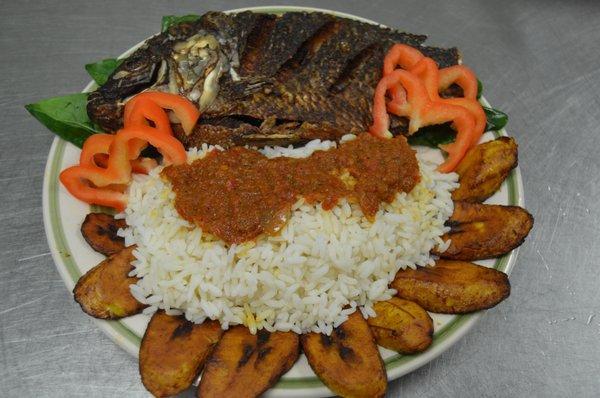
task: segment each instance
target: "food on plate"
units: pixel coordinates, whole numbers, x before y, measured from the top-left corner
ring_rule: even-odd
[[[471,261],[497,257],[507,253],[522,244],[533,225],[533,217],[523,208],[516,206],[506,206],[459,202],[454,202],[454,211],[447,223],[451,230],[441,238],[445,241],[450,240],[449,246],[442,252],[434,250],[435,254],[447,259]]]
[[[321,332],[328,333],[359,306],[370,313],[373,303],[391,298],[394,292],[387,287],[397,270],[406,266],[425,265],[433,261],[429,253],[434,247],[445,244],[439,237],[449,229],[443,225],[452,212],[451,192],[456,186],[456,175],[437,172],[435,164],[417,158],[420,177],[415,187],[408,193],[399,191],[390,203],[383,202],[372,220],[366,219],[359,203],[341,197],[334,207],[326,209],[324,203],[309,203],[305,197],[295,197],[289,216],[277,232],[263,233],[251,240],[231,244],[200,226],[185,219],[176,206],[180,194],[163,174],[172,166],[156,168],[147,175],[135,176],[129,187],[128,202],[124,214],[128,227],[123,233],[127,244],[137,244],[139,254],[133,274],[140,278],[131,291],[137,299],[154,307],[162,306],[180,309],[191,321],[200,322],[207,318],[220,320],[224,326],[244,323],[252,332],[266,327],[268,331]],[[266,148],[259,150],[265,157],[287,161],[283,156],[300,159],[312,156],[324,156],[337,148],[335,142],[314,142],[299,148]],[[225,203],[222,216],[215,219],[214,225],[219,228],[246,218],[246,214],[236,211],[238,205]],[[267,206],[277,188],[270,185],[259,186],[267,195],[254,191],[250,183],[247,191],[240,188],[240,195],[260,198],[255,206]],[[214,151],[226,152],[214,147],[205,146],[201,149],[188,151],[188,162],[193,164],[199,159],[222,156]],[[393,154],[395,144],[404,147],[401,136],[398,142],[372,137],[362,138],[347,136],[340,147],[352,144],[351,140],[383,142]],[[369,196],[373,200],[388,190],[387,181],[394,181],[396,176],[376,176],[370,177],[378,190]],[[408,149],[407,182],[412,184],[414,153]],[[215,191],[208,186],[187,181],[191,197],[199,190]],[[238,180],[229,175],[223,188],[236,185]],[[379,155],[364,153],[365,157],[382,161]],[[351,181],[351,173],[341,174],[345,181]],[[214,205],[210,208],[215,212],[222,210]],[[355,308],[344,308],[354,302]],[[236,201],[236,196],[226,195]]]
[[[197,147],[205,143],[226,146],[251,144],[255,146],[296,144],[316,139],[338,139],[345,134],[365,132],[368,128],[373,90],[381,76],[381,64],[385,53],[395,43],[405,43],[419,48],[443,67],[458,64],[459,57],[456,49],[444,49],[421,46],[427,36],[404,33],[378,26],[316,12],[310,13],[289,12],[280,16],[247,12],[232,14],[209,12],[193,22],[181,23],[154,37],[124,61],[98,90],[89,96],[88,110],[91,120],[111,132],[122,127],[122,100],[143,90],[162,90],[181,94],[197,104],[204,116],[190,135],[176,131],[178,137],[189,147]],[[395,117],[393,131],[406,131],[406,121]]]
[[[141,313],[152,316],[141,343],[139,364],[143,385],[156,397],[170,396],[186,390],[201,375],[197,396],[260,396],[290,370],[303,350],[314,373],[335,393],[345,397],[383,397],[387,382],[385,365],[377,345],[405,354],[421,353],[433,344],[436,313],[461,314],[491,308],[509,296],[510,287],[506,273],[467,262],[500,256],[522,244],[534,221],[522,207],[479,204],[495,193],[517,163],[517,144],[506,136],[481,144],[484,132],[503,128],[507,115],[479,103],[482,87],[474,72],[462,63],[457,50],[423,46],[424,37],[318,12],[271,14],[210,12],[200,16],[164,17],[163,30],[123,59],[108,59],[85,66],[99,86],[94,92],[48,100],[26,106],[32,114],[60,136],[82,148],[78,162],[60,173],[61,184],[75,197],[87,203],[115,208],[117,217],[90,212],[80,230],[92,249],[110,256],[79,279],[73,294],[85,312],[100,319],[116,319]],[[445,151],[444,161],[438,152],[413,146],[428,146]]]
[[[208,320],[200,324],[195,324],[188,321],[182,316],[171,316],[162,311],[158,311],[151,318],[141,343],[139,355],[139,367],[143,384],[154,396],[159,397],[173,396],[189,388],[204,366],[207,359],[220,338],[223,332],[218,322]]]
[[[129,274],[133,268],[131,262],[135,260],[133,253],[135,247],[130,246],[112,255],[90,270],[80,278],[73,290],[75,301],[80,304],[83,311],[96,318],[105,319],[118,319],[139,313],[146,305],[141,303],[133,297],[130,291],[130,285],[137,283],[137,277],[130,277]]]
[[[387,387],[387,382],[385,368],[368,324],[359,312],[355,312],[343,323],[334,329],[330,335],[314,333],[302,334],[301,339],[301,345],[311,367],[315,373],[334,393],[344,397],[384,397]]]
[[[506,274],[497,270],[462,261],[439,260],[432,267],[419,267],[415,269],[408,268],[399,271],[391,285],[397,292],[398,297],[416,303],[425,309],[436,313],[457,314],[468,313],[493,307],[510,295],[510,285]]]
[[[384,59],[383,70],[383,77],[379,82],[375,90],[373,106],[373,123],[370,128],[371,134],[382,137],[391,137],[389,113],[409,119],[408,134],[413,134],[423,127],[450,123],[456,131],[456,137],[453,143],[440,145],[441,149],[448,153],[448,157],[440,167],[443,172],[452,172],[470,147],[476,145],[485,130],[486,122],[486,115],[481,105],[476,98],[478,89],[477,79],[472,71],[464,65],[455,65],[441,69],[434,59],[424,56],[422,52],[409,45],[397,43],[389,51]],[[455,84],[462,88],[462,96],[446,98],[442,96],[444,90]],[[389,92],[390,99],[386,96]]]
[[[298,358],[300,353],[299,336],[292,332],[275,332],[271,333],[263,330],[253,334],[246,327],[240,326],[235,326],[225,332],[206,363],[198,389],[198,397],[206,398],[213,397],[258,397],[277,382],[281,376],[291,368]]]
[[[88,244],[96,251],[107,256],[117,253],[125,248],[124,239],[117,235],[118,230],[127,227],[124,219],[116,219],[111,215],[103,213],[89,213],[85,218],[81,228],[81,233]]]
[[[424,309],[414,302],[396,297],[392,297],[390,300],[376,302],[373,308],[376,315],[367,319],[367,321],[378,345],[403,354],[414,354],[425,350],[432,344],[434,328],[432,319]]]
[[[87,203],[112,207],[119,211],[125,210],[126,196],[123,191],[131,180],[132,172],[146,173],[158,164],[153,160],[142,156],[142,151],[150,145],[162,155],[164,164],[180,164],[185,162],[186,156],[183,146],[173,135],[166,109],[170,110],[181,124],[184,130],[191,128],[199,116],[199,112],[190,101],[176,95],[157,92],[147,92],[139,95],[129,101],[125,108],[125,127],[113,135],[107,134],[97,134],[88,138],[83,145],[78,165],[72,166],[62,171],[59,178],[67,190],[74,196]],[[105,165],[99,164],[97,156],[104,156]]]
[[[240,147],[224,151],[214,151],[193,163],[167,167],[162,172],[174,187],[176,211],[185,219],[230,244],[252,240],[265,233],[272,234],[280,230],[288,219],[293,205],[301,196],[307,204],[321,203],[323,210],[331,210],[344,197],[358,203],[363,214],[372,221],[382,202],[391,203],[399,192],[410,192],[419,181],[419,169],[414,150],[410,148],[403,136],[389,140],[382,140],[367,134],[362,134],[355,139],[344,142],[339,147],[324,151],[316,151],[308,157],[299,159],[282,157],[270,159],[256,150]]]
[[[455,171],[459,176],[459,181],[460,185],[452,194],[453,200],[474,203],[479,203],[484,201],[497,191],[512,169],[516,167],[518,162],[517,149],[517,145],[514,139],[509,137],[501,137],[494,140],[477,145],[468,151],[464,158],[458,165]]]

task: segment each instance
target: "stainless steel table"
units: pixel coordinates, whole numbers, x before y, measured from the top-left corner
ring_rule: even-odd
[[[536,225],[520,252],[517,266],[511,277],[512,297],[487,313],[469,334],[437,360],[390,385],[389,396],[464,397],[495,396],[598,396],[600,392],[600,153],[600,3],[592,1],[402,1],[306,1],[302,4],[353,13],[413,32],[430,34],[430,44],[461,47],[466,63],[474,68],[484,83],[487,100],[510,114],[509,130],[518,140],[528,208],[536,218]],[[44,164],[53,136],[24,111],[23,105],[47,97],[75,92],[90,80],[83,68],[84,63],[116,55],[159,29],[160,16],[265,4],[257,1],[150,2],[2,1],[0,8],[0,220],[0,397],[69,397],[148,396],[138,379],[137,362],[103,335],[73,301],[53,265],[43,232],[41,198]]]

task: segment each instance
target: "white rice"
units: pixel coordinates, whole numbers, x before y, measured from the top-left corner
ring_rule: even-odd
[[[434,170],[436,166],[419,159],[422,180],[411,193],[399,193],[393,203],[382,205],[373,223],[364,218],[359,206],[342,199],[332,211],[325,211],[318,205],[309,205],[300,200],[294,205],[292,216],[278,236],[261,236],[254,242],[229,246],[181,218],[174,207],[175,196],[168,181],[160,177],[161,168],[156,168],[148,176],[136,175],[129,189],[129,203],[124,215],[129,228],[120,232],[128,245],[136,244],[134,270],[130,273],[141,278],[136,285],[131,285],[131,292],[137,300],[150,306],[144,312],[151,313],[160,308],[173,315],[184,313],[188,320],[199,323],[207,318],[219,320],[224,329],[236,324],[245,324],[253,333],[258,329],[301,332],[313,331],[328,334],[359,307],[365,317],[374,316],[373,302],[390,299],[396,292],[388,287],[398,269],[434,264],[429,252],[435,246],[448,247],[439,237],[448,229],[443,225],[454,209],[450,192],[457,187],[457,174],[441,174]],[[316,150],[324,150],[336,147],[334,142],[314,140],[301,148],[266,148],[261,151],[268,157],[284,156],[306,157]],[[205,146],[187,152],[190,162],[217,148]]]

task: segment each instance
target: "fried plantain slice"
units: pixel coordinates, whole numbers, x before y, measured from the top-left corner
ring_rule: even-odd
[[[203,398],[212,397],[257,397],[277,382],[281,376],[291,368],[299,357],[299,336],[292,332],[275,332],[271,333],[261,330],[254,336],[245,326],[234,326],[225,333],[208,360],[198,388],[198,396]]]
[[[452,229],[442,236],[443,240],[452,239],[447,251],[441,252],[434,250],[433,254],[448,259],[471,261],[496,257],[504,254],[521,245],[533,226],[533,217],[523,208],[515,206],[487,205],[462,202],[455,202],[453,214],[446,223]]]
[[[463,201],[473,203],[483,202],[497,191],[512,169],[516,167],[518,163],[518,151],[516,142],[513,138],[505,137],[501,137],[494,140],[476,146],[469,150],[457,167],[455,171],[458,173],[460,186],[452,194],[453,201]]]
[[[312,369],[323,382],[328,387],[335,393],[343,397],[384,397],[387,387],[387,381],[385,368],[367,321],[362,316],[361,311],[356,311],[341,325],[333,330],[331,336],[315,333],[309,333],[301,336],[302,348]]]
[[[130,246],[109,257],[93,268],[80,278],[73,290],[75,301],[79,303],[83,311],[96,318],[105,319],[116,319],[137,314],[146,306],[140,303],[131,295],[129,286],[137,282],[138,278],[127,276],[132,269],[131,262],[136,259],[133,255],[134,246]]]
[[[223,332],[218,322],[209,320],[201,324],[195,324],[187,320],[182,316],[171,316],[162,311],[158,311],[152,316],[141,343],[139,354],[139,366],[142,382],[147,389],[156,397],[172,396],[189,388],[204,366],[206,360],[219,340]]]
[[[117,236],[117,231],[121,228],[125,228],[127,225],[124,219],[116,219],[111,215],[103,213],[89,213],[85,218],[81,228],[81,232],[84,238],[94,250],[107,256],[114,254],[125,248],[125,243],[123,238]]]
[[[493,307],[508,297],[510,293],[510,287],[508,276],[502,272],[475,264],[461,261],[440,260],[436,261],[435,267],[419,267],[415,270],[411,269],[399,270],[390,286],[397,291],[397,296],[407,300],[413,301],[425,309],[436,313],[457,314],[468,313]]]
[[[396,297],[394,297],[389,300],[375,303],[373,308],[377,315],[376,317],[371,317],[367,321],[378,345],[405,354],[411,354],[423,351],[431,345],[433,337],[433,321],[427,312],[420,306],[413,302]]]

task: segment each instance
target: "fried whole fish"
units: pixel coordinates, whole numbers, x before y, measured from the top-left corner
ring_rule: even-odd
[[[228,146],[249,144],[254,146],[300,144],[312,139],[336,139],[345,134],[365,132],[371,123],[371,105],[374,89],[380,77],[384,55],[392,44],[403,43],[416,47],[443,67],[456,64],[459,58],[457,48],[445,49],[421,46],[427,36],[400,32],[379,26],[321,13],[290,12],[280,15],[245,12],[234,14],[207,12],[198,21],[176,25],[148,40],[119,66],[104,85],[90,95],[87,108],[90,118],[108,131],[115,131],[122,126],[123,105],[130,96],[145,90],[157,90],[181,94],[197,104],[202,113],[201,120],[189,136],[176,128],[176,135],[187,147],[207,143]],[[391,127],[392,133],[406,132],[406,119],[394,118]]]

